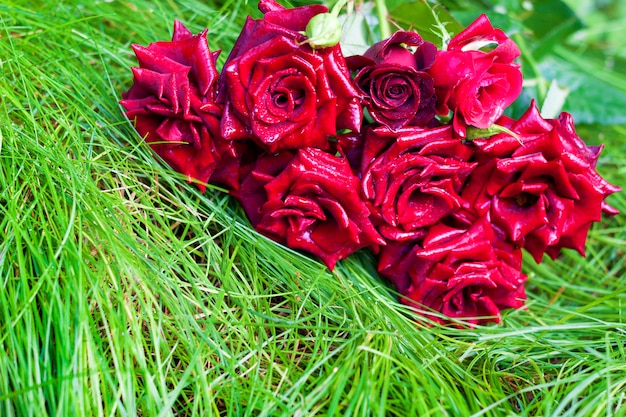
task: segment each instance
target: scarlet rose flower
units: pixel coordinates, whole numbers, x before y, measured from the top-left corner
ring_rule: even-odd
[[[268,151],[308,147],[329,148],[328,138],[336,134],[338,129],[359,130],[361,121],[360,95],[353,86],[345,61],[338,46],[313,50],[308,44],[304,44],[305,38],[301,33],[312,16],[328,11],[327,7],[319,5],[284,9],[273,1],[261,0],[259,8],[266,13],[262,20],[248,19],[224,67],[220,94],[226,106],[220,129],[226,139],[233,140],[252,138]]]
[[[406,127],[393,132],[384,127],[368,130],[363,152],[362,181],[363,195],[369,204],[379,231],[386,238],[392,240],[401,240],[414,239],[423,235],[427,226],[434,225],[466,204],[459,195],[466,179],[476,164],[467,162],[472,155],[472,146],[463,144],[459,139],[454,139],[451,125],[436,128]]]
[[[220,122],[222,107],[215,102],[218,73],[214,64],[218,54],[210,52],[205,31],[194,36],[181,22],[175,21],[172,42],[155,42],[146,47],[132,45],[140,67],[133,69],[134,78],[132,87],[124,93],[121,102],[129,119],[133,120],[137,131],[151,145],[152,149],[177,171],[187,175],[190,181],[194,179],[201,181],[196,185],[203,191],[215,171],[228,166],[230,161],[238,157],[234,147],[220,136]],[[238,179],[230,177],[226,184],[235,188]]]
[[[434,44],[423,41],[420,35],[414,32],[397,31],[390,38],[377,43],[367,50],[364,56],[350,57],[348,61],[351,69],[358,70],[354,80],[357,87],[366,97],[366,107],[374,120],[391,129],[396,130],[408,125],[425,126],[434,119],[436,100],[433,77],[425,71],[433,64],[437,50]],[[416,48],[415,52],[408,51],[407,46]]]
[[[546,252],[554,259],[562,248],[573,248],[583,255],[588,231],[592,223],[600,221],[602,213],[615,214],[615,210],[604,202],[607,196],[620,190],[620,187],[609,184],[596,172],[595,167],[601,148],[587,146],[576,134],[571,116],[563,112],[557,120],[543,119],[534,103],[527,112],[509,128],[520,136],[501,134],[488,139],[475,141],[479,149],[476,159],[487,161],[479,166],[469,179],[463,195],[479,213],[488,213],[494,224],[505,232],[507,239],[525,247],[539,263]]]
[[[255,167],[244,181],[240,190],[236,195],[247,209],[252,222],[259,232],[291,248],[304,250],[319,257],[332,270],[337,261],[345,258],[358,249],[384,243],[369,219],[369,211],[358,194],[358,180],[353,174],[346,159],[332,155],[318,149],[306,148],[296,152],[284,151],[276,155],[267,154],[259,159]]]
[[[332,147],[329,153],[338,153],[344,156],[348,161],[354,173],[358,175],[360,174],[363,147],[365,140],[365,135],[363,130],[360,132],[351,132],[337,135],[334,145],[334,150]]]
[[[453,123],[455,129],[461,136],[465,136],[466,125],[470,125],[480,128],[488,128],[502,115],[505,108],[515,101],[522,89],[522,75],[518,64],[513,62],[520,54],[519,48],[502,30],[493,28],[487,17],[482,15],[464,30],[453,38],[445,50],[438,51],[436,59],[429,72],[434,78],[437,95],[437,112],[446,116],[450,110],[454,112]]]
[[[253,227],[256,229],[263,216],[262,206],[268,201],[267,192],[264,187],[283,171],[295,157],[295,151],[289,150],[285,150],[277,153],[270,153],[260,152],[254,160],[242,168],[243,173],[241,175],[242,180],[240,187],[236,190],[230,192],[240,203]]]
[[[419,313],[441,323],[446,322],[439,317],[432,315],[431,311],[439,312],[450,318],[464,320],[471,324],[485,323],[490,321],[501,322],[501,309],[522,307],[526,297],[523,285],[527,277],[521,273],[521,251],[498,239],[494,233],[487,218],[483,217],[477,220],[468,228],[458,228],[439,223],[431,227],[422,243],[417,245],[399,242],[382,248],[379,266],[381,275],[395,282],[402,295],[401,301],[415,307]]]

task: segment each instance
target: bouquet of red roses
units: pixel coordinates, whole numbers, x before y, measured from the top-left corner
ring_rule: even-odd
[[[357,249],[370,248],[377,256],[380,275],[394,284],[403,301],[428,317],[433,311],[472,323],[500,320],[500,309],[523,307],[525,275],[521,271],[523,248],[539,263],[545,253],[555,259],[562,248],[572,248],[583,254],[588,230],[604,213],[617,213],[603,200],[621,189],[605,181],[594,169],[602,147],[587,146],[576,134],[571,115],[564,113],[557,119],[543,119],[534,103],[517,121],[502,114],[522,91],[522,74],[516,61],[521,50],[483,15],[440,49],[413,31],[399,31],[372,46],[362,55],[344,56],[339,41],[341,34],[336,8],[331,12],[321,4],[287,9],[270,0],[260,0],[261,19],[248,18],[220,73],[215,66],[218,53],[209,50],[206,30],[196,36],[176,21],[172,41],[133,47],[140,66],[133,69],[134,83],[121,102],[137,131],[162,159],[204,191],[207,183],[223,185],[240,202],[254,228],[274,241],[318,256],[330,269]]]

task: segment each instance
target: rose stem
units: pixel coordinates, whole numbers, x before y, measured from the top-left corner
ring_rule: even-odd
[[[386,39],[390,37],[392,33],[391,32],[391,28],[388,19],[388,12],[385,0],[375,0],[376,10],[377,8],[377,14],[379,22],[379,27],[381,39]]]
[[[514,40],[517,44],[521,51],[521,55],[529,66],[532,74],[536,82],[538,103],[543,103],[546,97],[547,93],[546,81],[543,77],[537,63],[533,57],[526,42],[524,37],[519,33],[513,35]]]

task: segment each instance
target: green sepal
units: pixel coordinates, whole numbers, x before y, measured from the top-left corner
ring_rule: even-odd
[[[488,138],[498,134],[503,133],[507,134],[515,138],[518,142],[522,143],[521,137],[518,134],[503,126],[494,124],[487,128],[479,128],[472,126],[468,126],[466,129],[466,140],[473,140],[481,138]]]

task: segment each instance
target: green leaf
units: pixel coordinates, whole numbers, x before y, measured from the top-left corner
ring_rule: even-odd
[[[393,1],[389,2],[389,14],[391,19],[397,24],[405,29],[410,29],[415,30],[426,40],[435,43],[439,48],[453,35],[460,32],[464,28],[447,10],[440,6],[436,7],[423,0],[415,0],[413,1]]]
[[[502,30],[510,36],[515,33],[523,32],[524,26],[514,16],[495,12],[488,12],[487,15],[491,23],[494,27]],[[482,14],[486,14],[483,8],[478,10],[458,11],[451,11],[451,12],[455,19],[459,21],[463,26],[467,26]]]
[[[569,95],[562,109],[572,114],[577,123],[610,125],[608,124],[626,124],[626,88],[621,84],[615,75],[599,67],[594,75],[593,67],[587,69],[582,62],[575,64],[560,57],[551,56],[538,65],[544,77],[550,81],[555,80],[559,85],[569,88]]]
[[[484,10],[486,6],[484,1],[478,0],[442,0],[438,2],[445,7],[450,10],[469,10],[473,9],[475,10],[482,9]]]
[[[542,39],[552,36],[557,33],[562,33],[567,27],[567,34],[572,33],[576,30],[582,28],[582,24],[573,10],[565,3],[561,0],[544,0],[532,2],[532,12],[524,22],[525,26],[532,30],[534,34],[537,38]]]
[[[378,20],[374,12],[374,3],[370,2],[366,2],[348,14],[342,14],[338,17],[342,25],[342,36],[340,42],[341,49],[344,56],[361,55],[372,45],[380,40],[375,36],[378,32]]]
[[[563,40],[573,33],[583,28],[583,24],[572,9],[561,0],[536,1],[532,3],[532,11],[523,22],[525,27],[531,30],[537,42],[536,46],[533,51],[534,58],[538,60],[543,56],[547,54],[557,45],[561,44]]]

